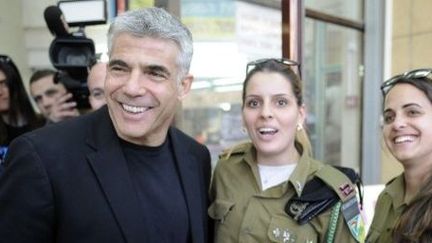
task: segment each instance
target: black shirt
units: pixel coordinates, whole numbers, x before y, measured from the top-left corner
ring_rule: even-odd
[[[32,126],[28,125],[17,127],[6,124],[5,125],[6,133],[6,137],[5,142],[0,145],[4,146],[8,146],[12,140],[22,134],[32,130]]]
[[[136,192],[142,209],[141,213],[144,219],[144,224],[141,229],[146,232],[146,236],[145,242],[150,242],[160,243],[165,242],[169,243],[174,242],[185,243],[190,241],[189,224],[188,214],[183,191],[170,142],[167,140],[161,146],[153,147],[139,146],[122,140],[122,147]]]
[[[21,135],[27,132],[31,131],[35,129],[43,126],[45,121],[43,118],[38,117],[31,122],[21,126],[14,126],[7,124],[0,119],[0,146],[8,147],[12,140]]]

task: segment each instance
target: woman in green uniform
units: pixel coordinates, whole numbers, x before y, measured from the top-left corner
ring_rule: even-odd
[[[243,122],[251,141],[226,150],[220,157],[215,169],[210,191],[212,203],[208,211],[211,218],[215,219],[215,241],[219,243],[308,242],[361,242],[364,233],[358,207],[355,185],[355,173],[348,169],[348,176],[336,169],[310,157],[310,144],[303,128],[306,113],[303,101],[300,77],[291,69],[298,67],[296,62],[285,59],[261,59],[248,64],[246,77],[243,88],[242,101],[242,114]]]
[[[379,196],[375,209],[375,214],[367,238],[367,242],[376,243],[395,242],[394,228],[403,212],[411,202],[416,203],[423,200],[412,200],[431,173],[432,169],[432,91],[432,69],[418,69],[393,77],[381,86],[384,98],[383,115],[383,135],[385,143],[391,153],[402,165],[404,169],[403,173],[390,181]],[[397,231],[397,238],[409,239],[412,232],[405,232]],[[423,209],[424,217],[431,214]],[[417,242],[418,239],[410,239],[416,241],[402,241],[405,242]],[[399,225],[399,229],[405,227],[405,225]],[[421,223],[419,218],[417,223]]]

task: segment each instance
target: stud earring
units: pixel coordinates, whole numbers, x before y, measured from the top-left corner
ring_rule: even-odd
[[[241,132],[244,134],[247,134],[247,130],[243,125],[241,128]]]
[[[302,124],[297,124],[297,128],[296,126],[297,131],[299,131],[303,130],[303,128]]]

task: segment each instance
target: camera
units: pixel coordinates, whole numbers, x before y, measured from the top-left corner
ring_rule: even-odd
[[[45,9],[44,14],[45,20],[50,31],[55,37],[50,45],[49,52],[50,60],[52,64],[58,71],[53,81],[63,83],[67,90],[72,93],[74,101],[77,102],[77,108],[82,109],[91,108],[88,99],[89,93],[87,85],[88,68],[90,64],[96,60],[95,46],[93,40],[86,37],[84,30],[85,26],[104,24],[107,22],[106,4],[105,0],[66,0],[59,1],[57,6],[50,6]],[[78,27],[78,30],[74,32],[69,32],[69,27]]]

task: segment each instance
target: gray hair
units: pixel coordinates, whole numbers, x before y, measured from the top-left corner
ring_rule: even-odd
[[[137,10],[132,10],[124,13],[115,18],[114,22],[110,26],[108,33],[108,52],[111,56],[114,41],[120,33],[127,33],[139,37],[147,37],[156,38],[173,41],[179,47],[180,54],[176,62],[180,70],[179,75],[180,75],[179,79],[184,76],[189,72],[190,65],[193,53],[192,35],[186,26],[181,23],[180,20],[161,8],[151,7],[153,8],[145,8]]]

